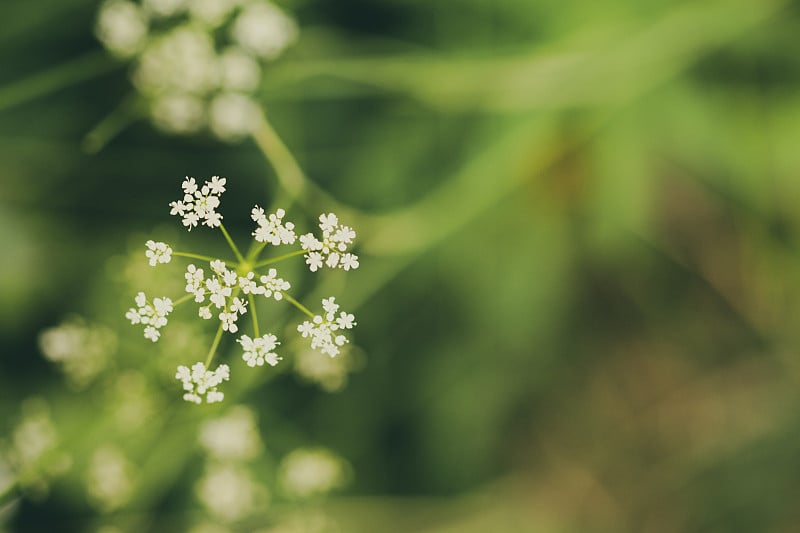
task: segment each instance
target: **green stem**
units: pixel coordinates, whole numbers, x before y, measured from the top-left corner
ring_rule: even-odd
[[[194,297],[194,294],[188,293],[173,302],[173,307],[175,307],[188,300]]]
[[[142,101],[134,95],[131,95],[126,98],[112,111],[107,115],[88,132],[82,141],[82,145],[85,151],[89,153],[98,153],[110,141],[139,117],[143,115],[142,111],[143,109]]]
[[[252,134],[254,140],[266,158],[272,166],[282,187],[293,199],[298,200],[302,199],[306,191],[307,179],[295,158],[269,122],[264,114],[260,112],[257,125]]]
[[[211,347],[208,353],[205,363],[206,368],[208,369],[210,364],[213,359],[214,355],[219,344],[222,336],[223,330],[223,326],[221,320],[217,331]]]
[[[113,60],[104,52],[93,52],[79,58],[51,68],[25,79],[17,81],[0,88],[0,110],[7,109],[83,81],[99,76],[122,66],[122,64]]]
[[[19,481],[14,481],[11,485],[6,488],[5,492],[0,493],[0,509],[2,509],[5,504],[11,501],[15,498],[19,497],[18,488],[19,490]]]
[[[184,257],[197,259],[210,262],[218,259],[213,257],[208,256],[191,253],[185,252],[177,252],[173,251],[172,254],[174,256]]]
[[[259,268],[271,264],[276,263],[288,258],[307,253],[307,251],[302,249],[279,256],[265,260],[256,264],[255,264],[253,268]]]
[[[260,243],[256,241],[252,241],[250,248],[247,255],[247,261],[252,262],[256,259],[263,249],[266,247],[267,243],[266,242]]]
[[[313,319],[315,316],[311,311],[295,299],[286,293],[282,293],[284,298],[291,303],[301,311]]]
[[[248,300],[250,305],[250,309],[253,325],[254,335],[257,339],[260,335],[256,310],[255,299],[252,293],[248,293]]]
[[[239,261],[244,264],[245,260],[238,248],[235,244],[230,235],[223,224],[220,223],[220,228],[225,238]]]

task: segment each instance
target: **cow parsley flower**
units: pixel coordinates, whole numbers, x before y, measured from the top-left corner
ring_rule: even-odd
[[[152,303],[148,303],[146,296],[144,292],[139,292],[135,298],[136,307],[129,309],[125,316],[130,320],[132,324],[145,324],[144,337],[155,342],[159,339],[160,333],[159,329],[167,324],[167,316],[173,309],[173,304],[171,299],[166,297],[153,299]]]
[[[253,339],[246,335],[237,340],[241,345],[244,351],[243,355],[243,359],[250,367],[263,366],[265,362],[272,366],[276,366],[281,359],[274,351],[279,344],[275,335],[267,334],[261,337],[257,337]]]
[[[246,6],[233,23],[231,34],[232,38],[245,49],[265,59],[272,59],[280,55],[297,37],[297,27],[293,20],[270,2],[253,2]]]
[[[296,328],[304,338],[311,337],[311,348],[333,357],[340,353],[340,347],[349,342],[347,338],[339,332],[346,329],[352,329],[356,324],[354,315],[342,311],[336,316],[340,306],[335,303],[335,297],[330,297],[321,301],[326,314],[314,316],[312,320],[304,322]]]
[[[165,264],[171,261],[172,248],[163,242],[156,242],[152,240],[147,240],[146,245],[147,249],[146,256],[149,260],[150,266],[156,266],[158,263]]]
[[[96,378],[106,367],[111,354],[116,350],[117,342],[117,335],[110,329],[97,324],[90,324],[78,317],[71,317],[57,326],[44,330],[39,336],[39,345],[44,356],[52,362],[60,364],[70,384],[78,388],[83,388]]]
[[[292,497],[302,499],[329,492],[337,488],[344,486],[347,481],[350,467],[344,460],[329,450],[322,448],[300,448],[294,450],[281,461],[278,470],[278,480],[285,493]]]
[[[224,398],[224,393],[220,392],[217,387],[224,381],[228,381],[230,376],[230,370],[227,364],[223,364],[219,365],[216,370],[212,371],[206,368],[205,364],[201,362],[196,362],[190,369],[182,365],[177,367],[176,378],[182,382],[183,388],[186,391],[183,396],[184,400],[198,404],[202,403],[204,396],[206,403],[213,403],[222,401]]]
[[[223,216],[215,211],[220,204],[220,196],[225,190],[226,178],[221,178],[214,176],[210,181],[206,181],[202,188],[198,188],[195,178],[186,177],[182,185],[184,196],[181,201],[174,201],[169,204],[171,208],[170,214],[181,216],[183,225],[187,227],[189,231],[201,221],[206,225],[212,228],[219,227]]]
[[[283,224],[283,219],[285,215],[285,210],[279,209],[274,213],[267,216],[262,208],[256,205],[251,212],[251,217],[259,226],[252,234],[258,242],[267,242],[274,246],[278,246],[282,244],[293,244],[296,239],[296,235],[294,231],[294,224],[290,222]]]
[[[121,58],[130,58],[140,51],[147,37],[148,25],[147,17],[141,7],[127,0],[112,0],[102,3],[98,16],[96,27],[96,35],[106,48],[114,55]]]
[[[262,77],[263,65],[276,58],[296,40],[298,29],[293,19],[268,0],[106,0],[101,3],[96,24],[96,36],[113,56],[132,61],[131,79],[135,87],[144,98],[152,123],[161,130],[175,134],[191,134],[206,128],[214,135],[223,141],[235,141],[251,133],[260,108],[256,95]]]
[[[222,401],[224,395],[217,388],[220,383],[229,379],[229,366],[222,364],[212,371],[208,366],[213,360],[225,332],[235,334],[242,328],[238,319],[248,313],[252,319],[253,336],[241,335],[237,341],[243,349],[242,358],[249,367],[276,365],[282,359],[275,351],[280,344],[274,334],[260,335],[255,295],[278,301],[286,301],[310,318],[296,328],[302,337],[310,339],[311,350],[323,356],[336,357],[349,341],[343,333],[356,325],[354,316],[339,309],[334,297],[322,299],[323,314],[315,315],[288,292],[293,286],[280,276],[277,269],[268,265],[303,255],[313,271],[324,266],[348,270],[358,267],[358,257],[347,250],[355,238],[355,233],[350,227],[340,224],[336,214],[324,214],[319,217],[321,240],[310,233],[300,236],[300,246],[293,251],[264,258],[259,257],[264,250],[272,250],[267,245],[277,246],[294,244],[298,240],[294,224],[284,220],[286,213],[282,208],[269,215],[257,204],[251,211],[251,218],[257,224],[249,250],[243,254],[221,221],[222,215],[217,212],[221,195],[226,191],[227,179],[215,176],[201,184],[191,177],[186,177],[181,184],[183,198],[170,203],[170,214],[181,217],[181,223],[190,230],[200,224],[219,229],[237,259],[228,261],[192,252],[174,251],[165,242],[146,241],[146,256],[150,265],[169,262],[176,257],[207,261],[207,267],[188,264],[183,275],[185,295],[174,302],[168,297],[148,299],[143,291],[135,296],[136,306],[128,310],[126,317],[134,324],[143,324],[145,338],[157,341],[173,307],[193,299],[198,305],[198,316],[204,320],[219,319],[219,324],[206,361],[177,368],[176,378],[183,383],[185,401],[196,403],[211,403]]]
[[[355,231],[348,226],[340,225],[337,216],[332,213],[319,215],[319,226],[322,231],[322,241],[311,233],[304,234],[299,238],[302,248],[307,251],[305,255],[306,262],[312,272],[318,271],[324,265],[330,268],[340,268],[348,271],[359,267],[358,256],[347,251],[348,246],[352,244],[356,236]]]

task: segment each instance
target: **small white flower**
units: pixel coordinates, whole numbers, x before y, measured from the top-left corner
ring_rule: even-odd
[[[228,365],[222,364],[218,366],[216,370],[212,372],[206,368],[204,363],[198,362],[193,365],[190,369],[182,365],[178,367],[175,376],[182,384],[185,393],[183,397],[184,400],[199,404],[205,395],[206,403],[213,403],[221,401],[224,397],[223,393],[216,389],[223,381],[229,380],[230,374]]]
[[[207,320],[212,318],[212,314],[208,306],[205,307],[200,307],[198,313],[200,317]]]
[[[277,270],[274,268],[270,268],[267,275],[261,275],[260,280],[263,285],[261,293],[267,298],[272,297],[277,301],[280,301],[283,297],[282,291],[289,290],[291,286],[290,283],[281,278],[277,278]]]
[[[184,195],[183,199],[179,201],[174,201],[169,204],[171,208],[170,214],[181,216],[183,225],[190,229],[197,227],[201,220],[204,225],[214,228],[220,226],[223,216],[215,210],[220,204],[220,196],[225,190],[226,179],[215,176],[198,190],[197,184],[194,178],[187,177],[182,184]]]
[[[144,331],[144,337],[151,340],[155,342],[160,338],[160,332],[156,328],[152,326],[147,326]]]
[[[311,338],[311,348],[333,357],[340,353],[340,347],[349,342],[345,336],[339,332],[344,329],[351,329],[356,325],[354,315],[341,312],[338,319],[334,317],[340,306],[335,301],[334,296],[321,301],[325,312],[324,317],[320,315],[314,316],[312,320],[303,322],[296,328],[303,338]]]
[[[359,267],[359,263],[358,256],[354,254],[350,253],[346,253],[341,256],[340,263],[341,267],[346,271],[353,269],[357,269]]]
[[[311,232],[299,237],[301,247],[309,253],[305,254],[306,262],[309,267],[310,271],[314,272],[326,265],[330,268],[341,268],[348,271],[359,267],[358,256],[351,253],[345,253],[356,237],[355,231],[348,226],[340,225],[338,217],[332,213],[319,215],[319,226],[322,231],[322,240],[317,239]]]
[[[148,304],[145,293],[139,292],[135,298],[136,308],[130,308],[126,313],[126,318],[130,320],[132,324],[145,324],[144,337],[156,343],[160,336],[159,329],[167,324],[167,315],[173,311],[173,305],[171,299],[167,298],[155,298],[152,304]]]
[[[318,252],[310,252],[305,255],[306,262],[309,266],[310,272],[315,272],[323,266],[322,255]]]
[[[149,240],[145,243],[148,249],[146,252],[146,256],[149,260],[150,266],[155,266],[159,263],[165,264],[170,262],[171,260],[172,249],[165,242],[156,242],[152,240]]]
[[[213,176],[208,184],[210,190],[212,194],[216,195],[220,195],[225,192],[226,178],[221,178],[218,176]]]
[[[293,244],[296,239],[296,235],[294,231],[294,224],[290,222],[283,223],[283,218],[286,212],[282,209],[278,209],[275,213],[265,216],[263,209],[258,206],[254,206],[251,217],[257,222],[258,227],[252,234],[258,242],[268,242],[274,246],[278,246],[282,244]]]
[[[338,217],[332,213],[327,214],[323,214],[318,217],[320,222],[319,227],[325,232],[332,233],[335,229],[338,224]]]
[[[230,313],[237,313],[240,315],[246,314],[246,305],[244,301],[238,297],[234,297],[230,306]]]
[[[271,366],[275,366],[282,358],[274,352],[275,348],[281,343],[277,341],[277,336],[271,334],[268,334],[252,339],[245,334],[236,341],[241,344],[244,351],[243,355],[243,359],[250,367],[263,366],[265,362]]]

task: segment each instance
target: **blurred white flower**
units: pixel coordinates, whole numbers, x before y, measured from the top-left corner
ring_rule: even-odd
[[[129,58],[135,55],[143,46],[147,37],[148,27],[147,18],[142,9],[135,3],[125,0],[108,0],[101,5],[96,26],[96,34],[98,38],[109,51],[116,56],[123,58]]]
[[[186,9],[187,1],[189,0],[142,0],[143,7],[147,12],[159,17],[169,17],[177,14]]]
[[[77,388],[81,388],[89,384],[98,374],[104,370],[111,355],[115,352],[117,345],[117,335],[110,329],[103,326],[89,324],[83,319],[76,317],[72,317],[65,320],[58,326],[44,330],[39,336],[39,345],[42,352],[47,359],[60,365],[68,381]]]
[[[196,492],[199,500],[208,510],[215,517],[225,522],[231,522],[244,518],[256,509],[257,504],[260,509],[264,508],[267,494],[265,488],[256,484],[244,468],[228,464],[211,464],[196,485]]]
[[[253,2],[245,6],[234,22],[231,31],[232,38],[240,45],[251,52],[266,59],[272,59],[276,57],[297,38],[298,29],[294,21],[276,6],[268,2]]]
[[[262,448],[262,442],[258,430],[255,413],[250,408],[240,405],[233,408],[224,416],[206,421],[199,429],[199,443],[212,458],[228,461],[235,460],[247,460],[252,459],[260,453]]]
[[[237,0],[191,0],[189,7],[189,13],[193,19],[211,28],[215,28],[221,25],[237,6],[241,2]]]
[[[256,90],[260,82],[261,73],[261,69],[257,61],[249,54],[239,47],[228,47],[220,56],[221,84],[223,88],[232,91],[252,92]]]
[[[157,96],[164,93],[184,93],[202,95],[217,87],[219,82],[219,65],[212,37],[204,31],[188,26],[177,26],[166,34],[149,41],[141,55],[133,76],[133,80],[139,90],[150,96]]]
[[[25,400],[22,405],[22,418],[12,431],[10,446],[5,452],[5,456],[21,487],[35,496],[43,496],[48,491],[50,479],[63,473],[71,467],[71,457],[59,449],[58,434],[50,416],[50,410],[48,404],[42,398],[34,397]]]
[[[13,432],[12,439],[14,454],[17,463],[26,464],[36,463],[57,446],[57,435],[55,427],[51,420],[47,403],[39,398],[29,398],[23,405],[23,417]]]
[[[325,494],[334,489],[342,487],[347,481],[349,473],[349,465],[342,459],[329,450],[322,448],[309,448],[307,449],[296,449],[283,459],[279,467],[279,482],[284,492],[289,496],[302,499]]]
[[[298,31],[294,20],[267,0],[141,0],[140,4],[127,0],[107,0],[101,5],[96,26],[97,37],[113,55],[133,61],[131,77],[134,85],[146,99],[151,120],[160,130],[175,134],[191,134],[207,127],[217,137],[225,141],[237,141],[251,132],[259,106],[253,97],[261,81],[262,63],[275,58],[296,39]]]
[[[130,499],[133,490],[132,477],[132,468],[122,452],[114,445],[105,445],[95,450],[90,460],[86,476],[87,494],[91,503],[103,511],[112,511],[124,505]]]
[[[294,370],[296,374],[305,380],[317,384],[324,390],[328,392],[335,392],[341,390],[345,385],[349,374],[353,366],[353,357],[349,350],[344,350],[336,357],[331,357],[317,350],[305,348],[298,351],[294,358]]]
[[[154,96],[150,105],[150,113],[154,123],[160,130],[175,134],[188,134],[200,131],[206,125],[206,113],[204,100],[194,95],[182,93],[169,93],[161,95]]]
[[[223,141],[235,141],[248,135],[255,127],[258,114],[260,110],[259,106],[251,97],[244,94],[232,92],[223,92],[213,98],[210,105],[209,114],[209,128],[214,135]]]

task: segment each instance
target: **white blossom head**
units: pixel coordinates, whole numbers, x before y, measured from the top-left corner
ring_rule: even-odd
[[[206,129],[223,141],[236,141],[250,134],[260,108],[255,96],[260,83],[264,63],[275,59],[296,39],[298,30],[293,19],[267,0],[107,0],[100,5],[95,32],[102,43],[114,56],[132,61],[131,78],[135,87],[144,98],[152,122],[162,131],[175,134],[190,134]]]
[[[83,388],[95,379],[106,367],[110,357],[116,349],[117,343],[117,336],[112,330],[106,327],[89,323],[78,317],[70,317],[57,326],[44,330],[39,336],[39,346],[46,359],[60,365],[69,383],[77,388]]]
[[[177,367],[176,378],[182,382],[184,392],[183,399],[186,401],[198,404],[202,403],[205,398],[205,403],[212,403],[221,402],[224,398],[224,394],[218,390],[218,386],[224,381],[228,381],[230,377],[230,371],[228,365],[224,364],[219,365],[215,371],[208,370],[203,362],[197,362],[190,368],[182,365]]]
[[[210,457],[222,461],[244,461],[252,459],[258,455],[262,448],[262,443],[259,433],[255,414],[251,408],[240,405],[232,408],[224,416],[208,420],[199,429],[199,442]]]
[[[106,512],[118,509],[128,502],[133,492],[133,468],[119,448],[113,445],[105,445],[95,450],[90,460],[86,477],[87,493],[92,504],[101,510]]]
[[[296,328],[304,338],[310,338],[311,348],[333,357],[339,354],[342,346],[350,341],[341,333],[347,329],[352,329],[356,324],[354,315],[343,311],[338,313],[339,305],[335,303],[335,298],[331,297],[322,300],[322,305],[325,312],[321,315],[315,315],[312,320],[304,322]]]
[[[148,19],[141,7],[135,3],[127,0],[110,0],[102,3],[99,11],[95,30],[98,38],[106,48],[114,55],[121,58],[130,58],[136,55],[143,47],[147,37],[148,29]]]
[[[321,240],[312,233],[303,234],[299,239],[302,247],[306,251],[305,258],[310,270],[314,272],[325,266],[329,268],[338,268],[347,271],[358,268],[360,264],[358,256],[346,250],[354,243],[356,232],[350,227],[340,224],[337,216],[332,213],[319,215],[319,227],[322,231]]]
[[[282,460],[279,469],[279,482],[283,490],[288,496],[300,499],[304,499],[325,494],[337,488],[344,486],[347,481],[349,473],[349,465],[342,459],[329,450],[322,448],[305,448],[294,450]]]

